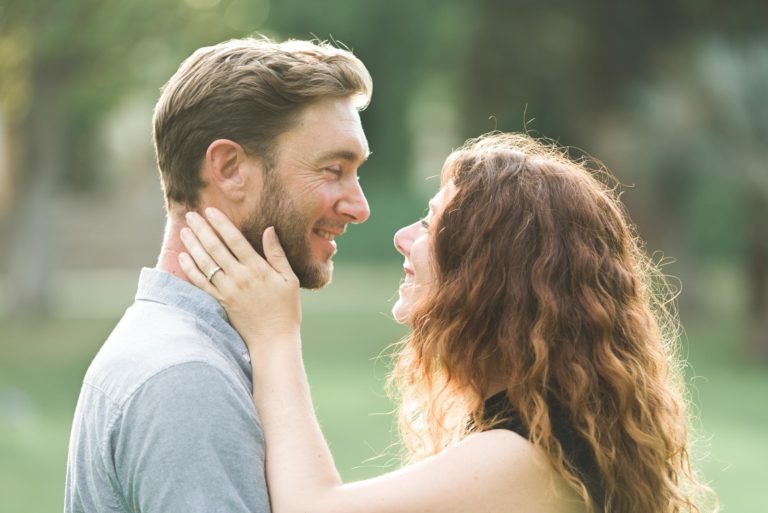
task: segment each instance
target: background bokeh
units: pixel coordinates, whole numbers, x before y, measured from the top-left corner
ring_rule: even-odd
[[[370,476],[397,464],[388,401],[383,393],[388,347],[404,333],[388,315],[399,278],[399,259],[390,242],[395,229],[421,215],[444,157],[467,138],[491,130],[530,131],[601,159],[624,185],[624,199],[648,249],[682,285],[679,303],[697,435],[696,464],[720,493],[724,512],[751,512],[763,509],[768,455],[768,25],[768,3],[756,0],[572,1],[449,0],[348,2],[340,0],[0,0],[0,510],[6,512],[61,511],[68,434],[80,382],[88,363],[132,297],[140,266],[153,266],[165,219],[151,142],[151,113],[161,85],[196,47],[253,34],[331,40],[351,48],[368,66],[374,78],[374,98],[362,117],[373,155],[360,174],[372,208],[371,220],[340,238],[335,282],[323,291],[306,294],[304,334],[308,367],[319,414],[343,475],[350,480]]]

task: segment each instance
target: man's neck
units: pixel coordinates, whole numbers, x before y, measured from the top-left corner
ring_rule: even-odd
[[[168,215],[161,249],[156,266],[156,269],[169,273],[181,279],[189,282],[189,280],[181,268],[177,258],[181,252],[187,252],[180,238],[180,233],[181,229],[187,226],[185,221],[183,212],[177,211],[171,211]]]

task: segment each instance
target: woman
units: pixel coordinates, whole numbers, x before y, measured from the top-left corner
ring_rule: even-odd
[[[221,301],[253,355],[254,400],[261,417],[268,450],[267,473],[274,512],[299,512],[645,512],[703,511],[697,501],[709,494],[689,465],[686,409],[679,365],[675,358],[675,324],[661,278],[645,255],[614,190],[596,178],[585,163],[570,160],[564,151],[519,134],[491,134],[472,141],[451,154],[444,165],[440,192],[430,201],[429,215],[395,234],[395,246],[404,255],[406,276],[392,314],[412,329],[402,344],[392,378],[400,393],[401,434],[415,462],[397,471],[359,483],[342,484],[314,415],[301,359],[299,287],[272,228],[263,233],[266,261],[258,256],[226,218],[215,210],[207,214],[210,227],[199,215],[190,217],[190,226],[197,236],[187,247],[196,262],[184,253],[179,262],[191,280]],[[199,269],[223,268],[212,284]],[[231,251],[217,241],[215,229]]]

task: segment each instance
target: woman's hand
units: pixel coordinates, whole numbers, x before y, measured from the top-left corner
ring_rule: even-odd
[[[187,212],[186,219],[189,227],[181,230],[181,239],[189,253],[179,253],[180,266],[192,283],[215,297],[225,309],[232,324],[243,338],[252,353],[261,354],[268,349],[271,342],[286,339],[299,340],[301,312],[298,280],[290,266],[273,227],[267,228],[263,235],[263,246],[266,260],[260,256],[242,234],[223,213],[212,207],[205,210],[206,220],[195,212]]]

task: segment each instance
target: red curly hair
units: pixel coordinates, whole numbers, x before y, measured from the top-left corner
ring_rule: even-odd
[[[703,511],[700,502],[713,492],[699,481],[689,462],[688,422],[681,363],[677,356],[677,326],[668,285],[645,253],[605,169],[591,161],[570,159],[562,147],[524,135],[494,133],[470,141],[449,156],[442,171],[442,186],[452,182],[455,192],[434,224],[432,251],[437,284],[413,310],[411,334],[403,340],[391,378],[400,398],[400,431],[413,459],[434,454],[472,432],[492,427],[484,417],[483,402],[502,385],[512,407],[528,429],[530,441],[545,452],[554,468],[586,502],[589,511],[662,513]],[[554,436],[550,406],[558,403],[594,459],[602,497],[595,497]]]

